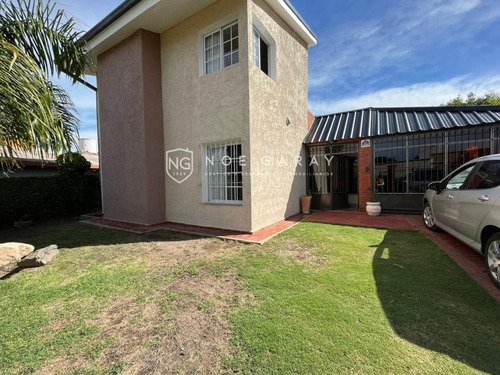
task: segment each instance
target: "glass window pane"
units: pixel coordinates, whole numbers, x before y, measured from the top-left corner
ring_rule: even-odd
[[[255,55],[254,56],[254,64],[260,68],[260,62],[259,58]]]
[[[489,189],[494,188],[500,185],[500,161],[490,161],[484,163],[481,166],[471,179],[469,184],[468,189]]]
[[[239,62],[239,52],[237,51],[235,52],[233,52],[232,57],[232,64],[235,64]]]
[[[220,68],[220,58],[216,58],[213,62],[213,72],[220,70],[221,66]]]
[[[238,37],[238,24],[236,24],[232,26],[232,36],[233,38]]]
[[[227,42],[225,43],[224,44],[224,54],[226,54],[230,52],[231,50],[231,42]]]
[[[224,67],[228,67],[228,66],[232,65],[231,60],[231,55],[229,54],[224,57]]]
[[[223,31],[223,41],[225,42],[230,40],[231,38],[231,29],[229,28],[225,28]]]
[[[212,36],[210,35],[205,38],[205,48],[210,48],[212,45]]]
[[[220,44],[220,31],[214,34],[213,35],[213,45],[217,45]]]
[[[453,176],[451,178],[448,182],[446,186],[446,189],[456,190],[462,188],[464,183],[474,167],[475,167],[475,163],[465,169],[463,169],[459,171]]]
[[[238,49],[239,47],[238,38],[234,39],[232,41],[232,49],[233,51]]]

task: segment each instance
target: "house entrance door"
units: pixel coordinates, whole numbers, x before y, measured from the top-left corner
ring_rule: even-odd
[[[316,146],[308,147],[307,151],[308,173],[308,191],[312,196],[312,209],[339,209],[343,210],[348,209],[358,210],[358,143],[348,143],[346,144],[335,144],[324,146]]]
[[[357,178],[353,178],[357,175],[357,157],[344,155],[334,155],[331,164],[331,195],[332,209],[347,209],[350,207],[349,202],[349,195],[357,194]]]

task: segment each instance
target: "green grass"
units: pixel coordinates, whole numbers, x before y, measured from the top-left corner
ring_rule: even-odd
[[[0,242],[13,240],[33,243],[38,247],[56,243],[62,248],[61,254],[50,266],[23,271],[0,283],[0,374],[30,373],[59,358],[84,358],[87,364],[74,372],[80,374],[118,374],[130,365],[121,357],[102,365],[103,352],[119,344],[114,336],[104,338],[99,334],[107,328],[96,322],[109,304],[118,298],[132,300],[139,309],[133,321],[139,326],[148,319],[146,307],[156,303],[165,328],[156,335],[145,339],[141,347],[155,354],[178,329],[168,323],[176,319],[177,309],[191,306],[202,314],[230,316],[232,335],[229,352],[224,359],[225,370],[256,374],[299,374],[352,373],[385,374],[389,373],[438,374],[499,373],[500,339],[498,324],[500,305],[444,253],[420,233],[302,223],[283,233],[262,247],[242,245],[213,240],[208,245],[232,250],[211,258],[202,258],[193,250],[198,240],[165,233],[144,236],[83,226],[73,222],[59,222],[17,231],[0,232]],[[161,289],[182,280],[197,280],[208,272],[220,280],[234,274],[243,293],[229,297],[216,293],[209,297],[204,291],[187,287],[183,290]],[[164,241],[184,241],[186,257],[182,261],[153,264],[144,249],[158,249],[154,256],[159,255]],[[226,311],[220,312],[217,306],[228,298],[232,301]]]
[[[107,343],[94,342],[93,338],[99,329],[88,322],[101,311],[112,297],[118,295],[135,295],[141,292],[142,285],[140,281],[144,271],[144,265],[135,260],[131,261],[119,254],[105,253],[106,249],[98,247],[83,247],[76,250],[64,251],[50,267],[23,271],[0,283],[0,372],[16,369],[28,372],[35,370],[47,360],[63,353],[71,355],[87,351],[89,356],[95,358]],[[57,330],[50,329],[50,324],[58,321],[69,321],[67,325]],[[115,258],[113,265],[106,261],[111,257]],[[103,235],[103,231],[97,231],[95,235]],[[74,225],[69,228],[75,229]]]
[[[261,302],[255,308],[240,312],[233,317],[239,353],[228,366],[239,367],[242,371],[262,374],[385,373],[471,373],[475,370],[498,374],[498,360],[500,353],[500,339],[498,328],[499,305],[438,248],[420,233],[356,228],[306,223],[293,228],[266,245],[261,252],[250,255],[244,266],[239,268],[240,275],[246,279],[251,290]],[[275,254],[284,244],[309,252],[323,261],[321,265],[298,261]]]

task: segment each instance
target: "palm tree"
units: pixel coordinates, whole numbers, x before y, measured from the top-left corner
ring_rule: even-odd
[[[48,153],[68,152],[76,145],[79,123],[73,103],[64,90],[50,82],[49,76],[66,74],[75,82],[85,74],[85,69],[92,64],[86,52],[86,45],[80,42],[83,32],[77,30],[75,20],[60,9],[56,9],[51,0],[0,0],[0,164],[3,171],[10,169],[15,163],[16,150],[40,153],[41,158]]]

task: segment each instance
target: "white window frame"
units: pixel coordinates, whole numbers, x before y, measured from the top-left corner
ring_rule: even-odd
[[[239,62],[240,58],[240,41],[239,39],[240,33],[238,21],[236,21],[222,28],[221,29],[221,54],[222,58],[221,65],[221,69],[226,67],[231,66]],[[231,33],[230,41],[224,41],[224,30],[230,29],[232,34],[232,29],[234,25],[237,25],[238,34],[235,38]],[[224,52],[224,44],[227,42],[231,43],[229,54]],[[234,62],[232,60],[235,52],[239,53],[238,54],[238,61]],[[233,49],[233,40],[237,40],[238,45],[237,49]],[[231,58],[231,63],[226,66],[225,61],[228,56]]]
[[[252,40],[253,61],[256,66],[260,69],[261,67],[261,45],[260,43],[261,39],[261,35],[257,28],[254,25],[253,29]],[[256,40],[257,37],[257,42]]]
[[[217,71],[221,69],[221,52],[222,38],[221,29],[218,29],[209,34],[205,35],[204,39],[203,48],[204,72],[205,74],[209,74]],[[207,64],[211,63],[214,64],[219,59],[219,63],[217,68],[214,67],[212,71],[210,72],[207,71]],[[218,47],[216,50],[213,40],[218,33],[219,36]],[[212,45],[207,48],[206,42],[208,37],[212,37]],[[212,53],[211,58],[207,59],[207,52],[209,51]],[[216,57],[214,52],[218,55]]]
[[[256,63],[255,52],[255,33],[258,34],[260,39],[265,42],[268,46],[268,76],[275,81],[277,81],[277,52],[276,43],[274,39],[254,13],[253,18],[252,43],[252,62],[261,70],[260,53],[260,42],[258,47],[259,53],[259,64]]]
[[[236,158],[232,159],[228,166],[223,163],[218,163],[213,157],[215,156],[211,149],[224,148],[224,154],[227,147],[243,148],[241,140],[233,140],[231,141],[225,141],[209,143],[202,146],[202,171],[203,203],[214,204],[243,205],[243,165],[241,165],[241,171],[235,171],[237,164],[232,163],[243,163],[243,152]],[[241,174],[241,187],[237,184],[228,185],[227,174]],[[212,197],[212,187],[215,183],[223,192],[224,198],[221,198],[222,193],[217,197]],[[238,190],[241,190],[241,200],[228,199],[228,191],[232,190],[233,196],[238,196]],[[214,163],[212,166],[211,161]]]
[[[202,31],[200,34],[199,51],[200,49],[200,76],[211,74],[230,66],[238,63],[241,59],[240,48],[240,40],[241,32],[238,19],[235,20],[233,15],[230,22],[227,21],[230,16],[226,17],[215,25]],[[206,60],[206,51],[213,47],[206,48],[206,38],[219,34],[219,42],[218,57],[212,56],[210,60]],[[228,29],[232,29],[236,24],[238,28],[238,37],[230,37],[231,48],[229,53],[224,53],[224,31]],[[225,58],[228,56],[232,56],[236,51],[238,54],[238,61],[225,65]],[[218,66],[208,73],[207,69],[207,63],[216,61],[218,58],[219,62]],[[235,38],[238,42],[238,48],[233,50],[232,45]]]

